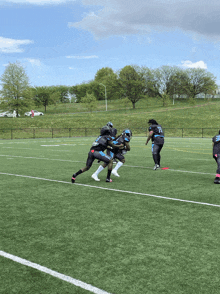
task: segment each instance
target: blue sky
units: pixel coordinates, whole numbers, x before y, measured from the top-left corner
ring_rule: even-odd
[[[71,86],[92,80],[98,70],[104,67],[111,67],[115,72],[127,65],[136,65],[157,68],[164,65],[179,66],[184,68],[195,67],[205,68],[216,76],[218,85],[220,82],[220,0],[214,0],[209,2],[202,0],[97,0],[78,0],[74,1],[54,0],[0,0],[0,77],[4,72],[5,68],[9,62],[20,62],[25,68],[32,86],[66,85]]]

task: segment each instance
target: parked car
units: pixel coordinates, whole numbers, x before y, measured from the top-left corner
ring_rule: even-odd
[[[13,113],[9,111],[5,111],[0,113],[0,117],[13,117]],[[20,114],[17,115],[20,116]]]
[[[44,113],[34,110],[34,116],[40,116],[44,115]],[[30,111],[28,112],[27,112],[23,115],[28,116],[32,116],[32,112]]]

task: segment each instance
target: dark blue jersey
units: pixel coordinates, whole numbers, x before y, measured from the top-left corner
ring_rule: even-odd
[[[214,143],[213,150],[213,155],[216,154],[220,154],[220,134],[218,135],[217,135],[212,138],[212,142]]]
[[[158,144],[164,144],[164,133],[161,125],[152,124],[149,128],[149,132],[153,131],[152,140],[153,143]]]
[[[91,149],[98,151],[102,151],[106,150],[109,142],[112,141],[112,137],[109,135],[105,135],[103,136],[99,136],[93,143]]]

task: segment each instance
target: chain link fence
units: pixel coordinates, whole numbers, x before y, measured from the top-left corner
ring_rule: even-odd
[[[77,137],[97,137],[100,132],[100,128],[21,128],[17,129],[0,129],[0,139],[26,139],[49,138],[65,138],[70,137],[68,138]],[[174,137],[185,138],[189,137],[200,138],[210,138],[214,136],[214,135],[218,133],[219,129],[209,128],[163,128],[166,137]],[[133,136],[146,137],[148,132],[148,128],[136,128],[132,130]],[[118,129],[118,134],[124,130]]]

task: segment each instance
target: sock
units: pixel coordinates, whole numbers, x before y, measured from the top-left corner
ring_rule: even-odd
[[[108,178],[110,181],[110,177],[112,170],[108,170],[107,176],[107,180]]]
[[[123,163],[119,161],[116,165],[114,169],[116,172],[123,164]]]
[[[104,168],[101,164],[96,171],[95,173],[98,177],[98,175]]]
[[[81,168],[77,173],[73,174],[73,178],[76,178],[79,174],[83,173],[82,172]]]
[[[215,174],[217,175],[215,176],[220,178],[220,174]]]

